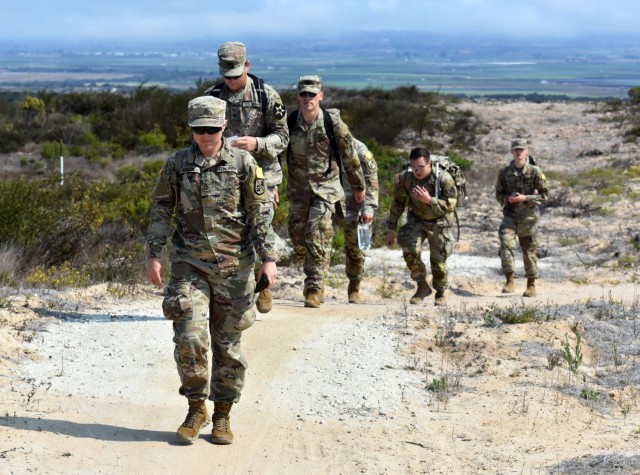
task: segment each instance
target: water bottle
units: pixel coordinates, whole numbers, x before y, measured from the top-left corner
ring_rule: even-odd
[[[361,250],[369,250],[371,247],[371,234],[370,223],[359,223],[357,227],[358,245]]]

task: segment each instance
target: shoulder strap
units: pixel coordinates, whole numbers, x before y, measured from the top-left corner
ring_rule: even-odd
[[[330,113],[326,109],[322,108],[321,109],[323,113],[323,118],[325,130],[328,136],[330,144],[330,152],[329,165],[325,175],[329,174],[331,170],[331,163],[333,158],[335,157],[339,170],[341,170],[341,157],[339,149],[337,145],[337,141],[335,135],[335,131],[333,122]]]
[[[211,95],[211,96],[219,98],[221,91],[222,88],[224,84],[224,81],[221,82],[213,86],[206,91],[205,90],[205,95]]]
[[[252,79],[255,88],[258,95],[261,106],[263,117],[266,117],[267,105],[267,98],[263,79],[249,73],[247,75]]]

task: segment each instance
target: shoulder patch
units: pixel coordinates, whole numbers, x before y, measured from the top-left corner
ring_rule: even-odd
[[[256,178],[260,179],[264,179],[264,176],[263,171],[261,167],[257,167],[256,170]]]
[[[286,110],[283,104],[279,102],[278,102],[274,104],[273,111],[274,115],[277,120],[279,120],[283,119],[286,115]]]
[[[254,190],[257,196],[258,195],[263,195],[265,192],[265,183],[264,179],[260,178],[256,178],[254,184]]]

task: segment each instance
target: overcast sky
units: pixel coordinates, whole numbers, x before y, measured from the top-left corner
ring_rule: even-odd
[[[288,33],[314,35],[325,33],[372,32],[389,30],[465,34],[502,34],[510,36],[573,37],[593,33],[638,33],[640,29],[640,1],[636,0],[379,0],[247,0],[235,2],[184,0],[112,0],[104,3],[87,0],[0,0],[0,40],[126,40],[147,41],[223,37],[242,38],[252,34],[273,35]]]

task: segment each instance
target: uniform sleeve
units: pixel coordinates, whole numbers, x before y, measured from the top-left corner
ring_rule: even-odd
[[[393,200],[391,205],[387,222],[387,230],[395,231],[400,217],[403,213],[409,199],[405,182],[407,178],[406,171],[401,172],[399,179],[394,185],[393,192]]]
[[[250,155],[246,154],[245,170],[248,178],[245,180],[243,193],[245,202],[245,207],[247,214],[247,220],[250,227],[250,231],[256,252],[260,257],[263,262],[268,259],[275,261],[277,257],[274,246],[275,240],[268,237],[274,235],[271,227],[270,208],[271,206],[262,169],[258,165],[254,158]]]
[[[159,257],[163,249],[172,230],[171,225],[171,220],[175,210],[177,198],[177,182],[178,176],[175,170],[175,165],[176,155],[174,154],[166,162],[161,171],[151,195],[152,204],[150,222],[147,237],[148,252],[147,253],[148,257]]]
[[[359,150],[359,157],[362,170],[365,178],[366,188],[365,198],[363,206],[363,214],[373,216],[378,207],[379,189],[377,170],[377,165],[372,153],[364,145],[364,151]]]
[[[346,174],[349,183],[354,191],[366,190],[366,185],[364,175],[360,163],[355,145],[354,139],[346,124],[338,117],[333,116],[334,131],[341,157],[342,165]]]
[[[497,178],[495,190],[495,197],[498,202],[503,208],[507,205],[507,201],[509,194],[504,177],[504,168],[499,173]]]
[[[271,163],[277,162],[278,155],[286,149],[289,142],[289,133],[286,120],[287,116],[286,110],[278,93],[272,87],[265,84],[265,92],[267,96],[267,104],[265,122],[266,132],[263,137],[257,137],[257,150],[253,153],[257,158],[264,159]]]
[[[539,167],[534,167],[534,189],[539,193],[531,195],[526,195],[527,201],[531,202],[537,206],[539,206],[547,202],[548,198],[548,190],[545,175]]]

